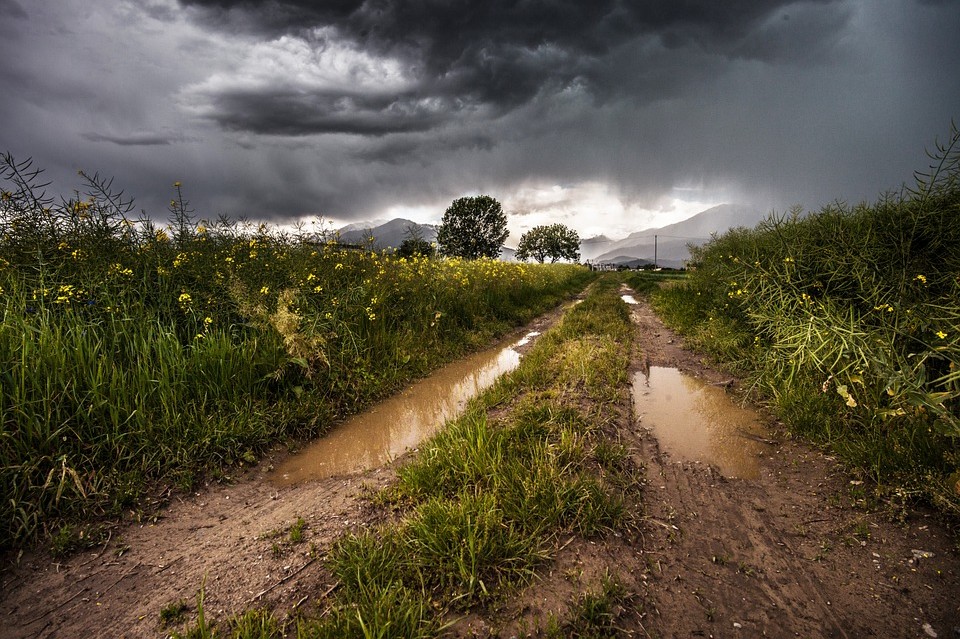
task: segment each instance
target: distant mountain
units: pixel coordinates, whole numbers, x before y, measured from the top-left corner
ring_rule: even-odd
[[[638,258],[652,262],[656,261],[658,266],[677,268],[683,265],[689,258],[688,245],[699,245],[707,242],[713,234],[721,234],[733,227],[742,226],[752,227],[765,218],[766,214],[741,205],[729,204],[722,204],[699,213],[686,220],[659,228],[647,229],[633,233],[621,240],[612,242],[593,257],[583,257],[594,262],[622,263],[626,259]]]
[[[411,229],[419,233],[420,237],[429,242],[436,242],[437,226],[428,224],[421,224],[402,218],[395,219],[379,224],[354,223],[341,228],[337,232],[341,243],[349,244],[365,245],[369,237],[373,237],[373,248],[378,249],[398,248],[404,240],[411,236]],[[515,254],[515,249],[503,246],[499,258],[504,261],[516,261]]]
[[[342,227],[338,230],[341,234],[354,231],[362,231],[380,226],[390,221],[382,218],[377,220],[353,223],[348,224]]]
[[[730,228],[738,226],[753,226],[767,216],[741,205],[724,204],[706,210],[680,222],[662,227],[635,232],[620,240],[612,240],[603,234],[580,241],[581,261],[627,265],[633,268],[648,263],[670,268],[681,268],[689,258],[688,244],[704,244],[713,233],[721,234]],[[411,236],[411,230],[429,243],[436,241],[437,226],[417,223],[403,218],[396,218],[385,222],[357,223],[346,225],[337,231],[342,243],[363,245],[372,236],[374,249],[398,248],[404,240]],[[515,249],[503,247],[500,260],[515,261]]]
[[[605,261],[609,263],[633,269],[650,266],[654,263],[652,261],[621,255]]]
[[[411,230],[418,232],[420,237],[429,242],[435,241],[436,237],[437,227],[433,225],[421,224],[402,218],[396,218],[383,223],[367,225],[360,223],[348,225],[338,230],[340,241],[346,244],[365,244],[369,237],[373,237],[373,247],[379,249],[398,248],[405,239],[411,237]]]

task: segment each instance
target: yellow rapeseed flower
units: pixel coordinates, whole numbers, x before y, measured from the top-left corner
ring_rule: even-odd
[[[949,334],[945,332],[941,330],[942,331],[937,331],[935,334],[941,339],[945,339],[948,335]]]

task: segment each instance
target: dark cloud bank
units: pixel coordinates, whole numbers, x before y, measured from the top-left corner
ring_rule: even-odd
[[[960,3],[925,0],[747,0],[615,1],[532,0],[475,2],[411,0],[305,1],[157,0],[123,7],[125,21],[170,40],[180,66],[165,70],[162,49],[141,55],[126,81],[108,86],[113,68],[89,69],[65,55],[58,77],[84,78],[76,83],[37,78],[22,64],[0,65],[0,81],[16,90],[0,100],[0,116],[8,127],[1,140],[49,165],[115,172],[149,211],[162,210],[168,181],[182,178],[197,209],[212,217],[220,213],[280,219],[316,212],[348,220],[377,218],[389,204],[438,206],[463,194],[485,192],[505,200],[520,187],[604,183],[622,202],[656,208],[676,193],[693,194],[705,202],[736,201],[782,210],[795,202],[812,208],[835,199],[870,199],[908,179],[925,161],[924,153],[960,114],[960,80],[953,67],[960,56]],[[41,61],[61,42],[54,34],[81,30],[83,26],[50,24],[43,37],[27,36],[21,26],[36,18],[31,4],[0,0],[7,26],[0,26],[0,57],[35,56]],[[124,61],[139,52],[79,34],[98,60]],[[186,23],[198,33],[177,43],[163,31]],[[155,122],[151,104],[171,104],[169,121]]]
[[[333,27],[333,35],[362,50],[401,61],[415,81],[410,89],[399,94],[317,91],[310,93],[240,91],[211,96],[217,110],[210,117],[226,128],[281,135],[336,133],[377,135],[436,129],[475,115],[490,121],[535,102],[571,91],[584,95],[593,108],[620,97],[649,102],[668,97],[687,74],[675,69],[644,69],[644,62],[662,65],[667,52],[695,48],[698,58],[777,60],[790,48],[812,52],[830,48],[847,21],[845,8],[828,0],[806,4],[801,11],[818,13],[816,20],[805,17],[801,33],[782,27],[791,18],[784,8],[794,3],[765,0],[712,1],[544,1],[436,2],[420,1],[306,2],[228,2],[216,0],[186,0],[185,5],[201,9],[202,19],[209,27],[273,38],[291,34],[311,42],[318,27]]]

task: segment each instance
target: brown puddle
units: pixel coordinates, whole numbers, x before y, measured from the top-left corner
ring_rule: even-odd
[[[409,449],[416,448],[420,442],[436,433],[446,421],[460,414],[469,400],[494,383],[497,378],[517,367],[521,356],[516,349],[530,342],[539,333],[533,332],[508,346],[491,349],[452,363],[365,412],[351,417],[325,435],[279,465],[271,477],[274,483],[288,485],[335,475],[357,472],[385,465]]]
[[[762,441],[769,437],[757,412],[736,405],[722,389],[685,375],[673,368],[651,367],[648,375],[637,371],[633,381],[633,405],[638,423],[653,430],[662,448],[670,454],[685,459],[705,462],[714,465],[727,477],[756,478],[759,474],[759,458],[770,446]]]

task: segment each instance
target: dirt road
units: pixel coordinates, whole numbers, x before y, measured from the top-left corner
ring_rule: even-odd
[[[895,523],[883,508],[874,513],[855,503],[865,489],[827,455],[793,441],[773,425],[775,444],[765,448],[758,479],[726,479],[709,466],[669,458],[650,431],[637,427],[635,434],[639,457],[647,466],[646,508],[651,524],[645,535],[644,553],[649,576],[644,596],[647,606],[644,627],[651,637],[960,637],[960,564],[951,535],[928,513],[910,513],[903,524]],[[637,366],[669,366],[716,383],[731,379],[705,365],[698,356],[680,347],[680,340],[665,329],[646,304],[632,307],[642,356]]]
[[[707,464],[675,459],[662,450],[654,434],[634,419],[628,397],[614,419],[634,460],[645,468],[644,514],[638,534],[565,542],[542,576],[500,608],[467,619],[453,627],[464,636],[507,636],[535,630],[546,615],[557,612],[588,581],[603,573],[618,573],[634,595],[617,613],[617,623],[627,636],[674,637],[960,637],[960,563],[952,537],[931,514],[912,512],[899,524],[882,507],[874,512],[857,503],[865,490],[830,457],[788,438],[773,425],[774,444],[764,445],[757,479],[729,479]],[[265,460],[230,484],[217,484],[173,500],[156,522],[124,524],[103,547],[57,562],[44,555],[27,556],[1,573],[0,637],[163,637],[170,631],[160,623],[160,611],[183,598],[188,618],[196,613],[194,595],[203,584],[207,616],[222,617],[245,608],[264,606],[284,613],[322,609],[325,595],[333,584],[320,559],[333,540],[347,529],[373,525],[384,516],[361,498],[365,491],[387,485],[393,476],[389,468],[277,488],[267,477],[278,458]],[[639,341],[633,368],[672,367],[714,383],[731,381],[685,349],[642,302],[632,308]],[[302,541],[291,532],[303,518]]]

